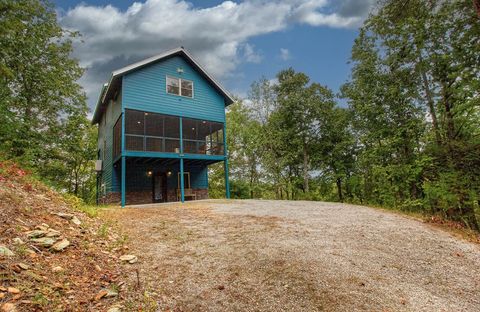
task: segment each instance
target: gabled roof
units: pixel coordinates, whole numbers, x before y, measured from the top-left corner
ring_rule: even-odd
[[[208,74],[202,66],[192,57],[190,53],[182,47],[180,47],[146,59],[119,69],[112,72],[112,74],[109,82],[103,85],[92,120],[92,124],[95,124],[99,122],[103,111],[106,105],[106,100],[111,97],[120,83],[123,75],[167,58],[174,56],[183,56],[204,78],[208,80],[213,87],[224,97],[226,107],[234,102],[234,100],[231,96],[212,76]]]

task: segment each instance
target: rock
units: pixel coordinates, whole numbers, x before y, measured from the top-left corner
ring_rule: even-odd
[[[15,301],[21,298],[23,296],[21,294],[17,294],[13,296],[12,297],[12,301]]]
[[[110,289],[101,289],[98,294],[95,296],[95,300],[97,301],[103,298],[110,298],[118,296],[118,292],[116,290]]]
[[[107,298],[115,297],[118,296],[118,292],[116,290],[110,289],[105,289],[107,290],[107,294],[104,296]]]
[[[52,270],[52,271],[57,273],[58,272],[63,272],[64,270],[65,269],[60,266],[55,266],[57,267],[53,267]]]
[[[8,287],[7,289],[7,293],[8,292],[12,294],[19,294],[20,292],[20,290],[16,288],[12,287]]]
[[[70,220],[75,216],[72,214],[65,213],[60,212],[56,213],[51,213],[58,216],[64,219]]]
[[[8,289],[2,286],[0,286],[0,291],[4,292],[8,291],[6,290]]]
[[[17,311],[16,306],[12,303],[6,303],[2,305],[1,311],[4,312],[15,312]]]
[[[28,270],[30,268],[27,264],[23,263],[18,263],[17,266],[23,270]]]
[[[32,242],[38,245],[45,247],[50,247],[54,244],[56,240],[52,238],[47,237],[43,237],[41,238],[37,238],[31,239]]]
[[[5,293],[0,293],[0,299],[2,299],[7,295]]]
[[[64,240],[59,241],[52,246],[51,249],[53,249],[55,251],[61,251],[63,250],[70,245],[70,242],[66,239],[62,239]]]
[[[101,299],[107,295],[108,293],[109,292],[105,289],[102,289],[95,297],[94,299],[97,301]]]
[[[136,263],[138,260],[137,256],[133,255],[123,255],[119,257],[120,260],[126,262],[130,263],[131,264]]]
[[[36,229],[44,231],[47,231],[49,229],[49,225],[44,223],[40,224],[42,225],[38,225],[37,224]]]
[[[121,312],[121,306],[116,305],[111,307],[106,311],[109,312]]]
[[[23,240],[21,238],[17,237],[13,239],[13,243],[16,245],[20,245],[24,244]]]
[[[49,229],[46,234],[46,237],[57,237],[61,235],[61,232],[58,231],[53,229]]]
[[[3,256],[10,257],[14,256],[14,253],[9,249],[5,246],[0,246],[0,256]]]
[[[26,233],[28,238],[37,238],[44,237],[47,233],[47,231],[45,230],[41,230],[37,229],[37,230],[30,231]]]
[[[75,216],[71,219],[71,222],[77,225],[81,225],[81,221]]]

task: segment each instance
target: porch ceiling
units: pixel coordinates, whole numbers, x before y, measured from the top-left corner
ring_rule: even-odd
[[[139,165],[160,166],[179,166],[180,159],[176,158],[161,158],[139,157],[126,157],[126,161],[127,167],[130,165]],[[184,158],[184,166],[192,166],[209,165],[223,160],[216,160],[194,159],[188,159]]]

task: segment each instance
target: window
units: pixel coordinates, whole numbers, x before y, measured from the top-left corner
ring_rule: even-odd
[[[190,179],[190,172],[184,172],[184,189],[189,189],[191,188]],[[181,174],[182,173],[178,172],[178,176],[177,183],[178,189],[180,189],[180,184]]]
[[[179,91],[180,85],[180,79],[176,78],[168,77],[168,75],[166,79],[167,89],[167,93],[173,94],[180,95]]]
[[[103,161],[105,161],[106,157],[106,140],[104,140],[103,143],[102,158]]]
[[[167,93],[177,95],[193,98],[193,82],[188,80],[177,78],[167,76],[166,79],[166,87]]]
[[[114,126],[113,131],[113,158],[114,158],[121,154],[121,118],[120,116]]]
[[[125,122],[126,126],[125,133],[135,135],[143,135],[145,130],[144,123],[144,113],[140,111],[128,110],[125,117]]]
[[[182,124],[183,128],[183,147],[184,153],[196,154],[219,155],[224,155],[223,142],[223,123],[195,119],[183,118]]]
[[[181,79],[181,95],[184,96],[189,97],[193,97],[193,82],[191,81]]]
[[[135,151],[166,152],[175,153],[179,153],[180,145],[180,140],[179,117],[163,115],[156,113],[145,112],[127,109],[125,112],[125,140],[126,150]]]

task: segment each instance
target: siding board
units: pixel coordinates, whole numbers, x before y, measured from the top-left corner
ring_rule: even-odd
[[[210,120],[221,122],[225,122],[225,104],[224,99],[210,83],[206,80],[192,67],[181,57],[175,56],[125,75],[123,81],[123,101],[126,108],[186,117]],[[194,85],[194,98],[189,98],[166,93],[166,75],[181,78],[193,81]],[[179,74],[176,68],[183,68],[183,73]]]

